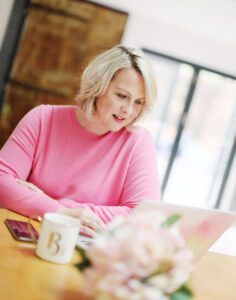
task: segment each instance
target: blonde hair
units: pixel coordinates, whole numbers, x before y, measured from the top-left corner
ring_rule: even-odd
[[[142,75],[145,86],[145,102],[141,114],[151,108],[157,96],[157,89],[154,71],[148,61],[143,52],[135,49],[126,47],[121,45],[117,45],[109,50],[104,52],[93,59],[85,69],[82,75],[80,89],[76,97],[77,105],[86,112],[87,116],[90,118],[96,107],[96,98],[103,95],[106,91],[110,83],[121,69],[133,68]]]

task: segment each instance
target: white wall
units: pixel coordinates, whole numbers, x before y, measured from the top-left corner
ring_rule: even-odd
[[[236,0],[118,0],[92,0],[95,2],[119,9],[126,10],[129,14],[129,19],[123,39],[124,44],[136,47],[144,47],[159,52],[213,68],[236,76]],[[12,6],[13,0],[0,0],[0,48],[4,34],[9,14]]]
[[[95,0],[95,2],[116,8],[124,10],[130,13],[128,25],[122,42],[128,45],[149,48],[152,50],[187,60],[219,70],[236,76],[236,0],[136,0]]]
[[[12,0],[0,0],[0,49],[1,47],[4,36],[7,25],[7,24],[12,7],[14,1]]]

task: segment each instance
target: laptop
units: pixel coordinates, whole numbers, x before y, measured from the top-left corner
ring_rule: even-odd
[[[205,254],[218,238],[232,225],[236,222],[236,213],[231,212],[227,212],[214,209],[210,209],[193,207],[174,204],[171,203],[159,202],[152,200],[144,200],[134,209],[138,212],[140,212],[149,210],[154,211],[161,211],[168,216],[175,213],[180,214],[181,218],[179,222],[179,227],[182,234],[188,245],[192,248],[194,255],[194,261],[196,261],[204,254]]]

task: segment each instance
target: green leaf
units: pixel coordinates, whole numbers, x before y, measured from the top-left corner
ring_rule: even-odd
[[[81,261],[82,262],[76,264],[75,267],[81,271],[82,272],[87,268],[91,266],[91,262],[88,260],[85,260]]]
[[[178,221],[181,217],[181,215],[179,214],[174,214],[169,217],[167,219],[162,225],[162,227],[169,227],[171,226]]]
[[[87,256],[86,250],[85,250],[82,248],[78,246],[77,245],[76,249],[79,253],[81,257],[81,261],[75,265],[76,269],[77,267],[81,272],[85,270],[87,268],[91,266],[91,263],[88,257]]]
[[[170,300],[191,300],[193,299],[193,295],[192,292],[187,286],[183,285],[183,286],[171,295]]]
[[[81,247],[77,245],[76,248],[77,252],[78,252],[82,259],[82,260],[87,259],[88,259],[87,255],[86,250]]]
[[[159,269],[157,269],[153,272],[147,276],[143,278],[141,282],[145,283],[146,282],[151,278],[160,275],[158,274],[166,273],[171,269],[172,265],[167,261],[163,261],[158,268]]]

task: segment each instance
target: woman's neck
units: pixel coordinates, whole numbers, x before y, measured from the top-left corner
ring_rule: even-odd
[[[88,131],[98,135],[102,135],[107,133],[107,131],[105,131],[101,123],[97,118],[95,114],[92,115],[90,119],[85,112],[78,107],[76,109],[76,117],[81,126],[87,130]]]

